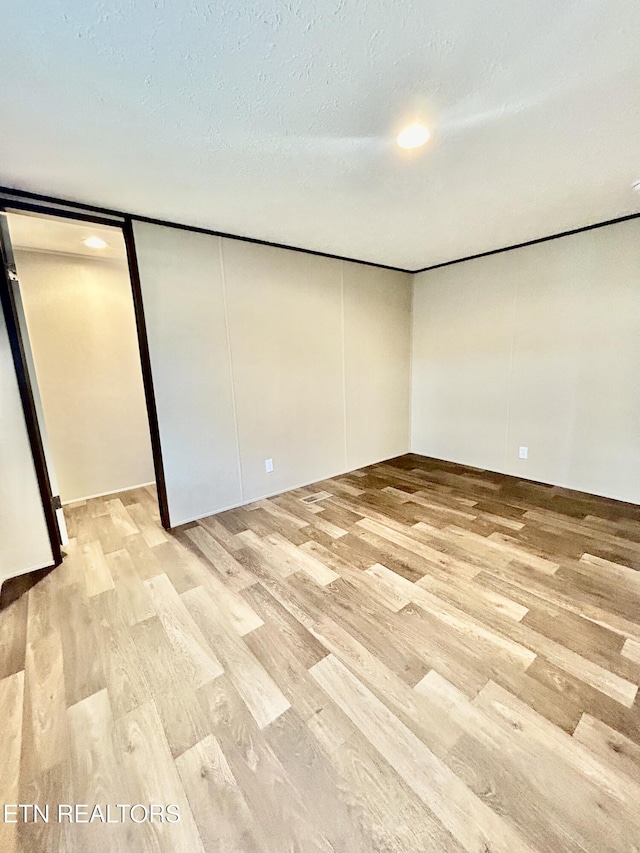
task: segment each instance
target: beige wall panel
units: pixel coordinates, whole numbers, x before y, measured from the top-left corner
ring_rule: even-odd
[[[513,347],[508,440],[502,470],[517,475],[534,478],[543,482],[566,483],[574,446],[574,425],[572,416],[578,391],[582,353],[580,330],[582,319],[576,310],[580,301],[584,283],[567,268],[567,247],[563,240],[549,242],[541,252],[537,245],[518,250],[519,264],[509,271],[505,267],[506,256],[502,256],[500,275],[508,274],[517,289],[517,305],[512,333]],[[528,446],[529,460],[518,459],[518,446]],[[507,260],[510,266],[516,258]]]
[[[411,277],[406,274],[349,263],[343,263],[344,289],[345,385],[348,469],[353,469],[408,452],[409,448],[411,305]]]
[[[242,502],[225,316],[225,304],[220,262],[220,240],[216,237],[136,221],[134,228],[157,406],[171,524],[176,525]]]
[[[514,307],[514,286],[510,280],[496,275],[494,257],[477,261],[475,275],[464,274],[464,264],[414,276],[412,383],[412,450],[417,453],[495,470],[502,470],[507,432],[511,344]]]
[[[564,238],[514,253],[523,256],[519,269],[509,432],[506,471],[636,503],[640,498],[640,223],[633,221]],[[528,461],[517,459],[518,445],[529,446]]]
[[[346,469],[345,449],[341,277],[341,262],[290,251],[226,239],[222,242],[228,302],[228,312],[244,495],[245,502],[316,480]],[[265,459],[273,459],[273,473],[265,473]]]
[[[154,472],[129,275],[126,263],[29,251],[16,251],[16,262],[52,456],[62,500],[68,502],[89,496],[122,490],[154,481]]]
[[[640,237],[640,222],[634,220],[426,273],[415,277],[413,392],[414,396],[413,449],[420,452],[633,502],[640,502]],[[509,376],[507,405],[501,422],[494,429],[506,436],[502,457],[488,436],[486,447],[469,447],[474,428],[491,416],[491,406],[480,399],[467,435],[458,435],[454,410],[465,408],[466,385],[456,378],[467,376],[484,351],[475,329],[461,322],[460,315],[470,292],[478,293],[487,311],[504,317],[494,328],[498,339],[508,338],[496,373]],[[446,346],[425,343],[427,336],[449,340],[447,360],[441,358]],[[518,447],[528,446],[528,460],[518,459]],[[452,438],[446,446],[437,438],[450,432]],[[454,404],[442,406],[443,397]]]
[[[0,308],[0,586],[6,578],[52,564],[53,560],[44,513],[35,471],[3,312]]]

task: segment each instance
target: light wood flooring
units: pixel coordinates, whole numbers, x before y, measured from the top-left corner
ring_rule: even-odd
[[[640,507],[408,455],[167,532],[160,527],[153,491],[143,489],[75,505],[66,512],[72,540],[63,564],[0,612],[0,802],[12,804],[177,804],[180,823],[0,823],[0,851],[164,852],[293,851],[487,853],[640,851]],[[300,500],[322,490],[330,495],[314,504]]]

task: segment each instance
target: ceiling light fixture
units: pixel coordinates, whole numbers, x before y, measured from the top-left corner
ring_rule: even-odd
[[[107,242],[100,238],[95,236],[87,238],[83,240],[83,244],[88,247],[95,249],[103,249],[107,247]]]
[[[410,149],[419,147],[425,144],[430,137],[430,132],[424,125],[416,124],[405,129],[398,135],[397,140],[398,145],[403,148]]]

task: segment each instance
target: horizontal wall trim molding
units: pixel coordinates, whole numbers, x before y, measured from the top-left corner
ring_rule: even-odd
[[[21,212],[32,213],[45,216],[55,216],[102,225],[121,228],[125,221],[126,217],[122,215],[107,215],[99,212],[97,208],[95,213],[87,212],[79,206],[43,197],[38,203],[31,200],[25,200],[25,196],[22,191],[13,190],[0,186],[0,199],[4,208]]]
[[[45,205],[65,206],[65,211],[59,207],[49,213],[73,216],[73,208],[87,213],[75,216],[104,224],[117,224],[107,219],[99,220],[99,217],[109,217],[121,220],[127,219],[235,240],[342,261],[411,274],[412,270],[374,262],[265,240],[172,221],[148,217],[124,211],[119,211],[92,205],[0,185],[0,195],[5,195],[13,198],[29,200]],[[28,205],[28,201],[24,205],[24,209],[46,213],[35,204]]]
[[[119,211],[90,204],[0,185],[0,196],[6,196],[20,208],[31,212],[64,215],[104,225],[117,225],[128,219],[194,232],[322,257],[415,275],[424,272],[514,250],[596,229],[605,227],[640,218],[640,211],[630,214],[582,226],[518,243],[414,269],[393,266],[324,252],[215,230],[199,226],[148,217],[124,211]],[[53,205],[57,209],[46,211],[42,205]]]
[[[640,218],[640,211],[612,219],[583,226],[519,243],[443,262],[414,270],[413,275],[445,267],[526,247],[573,235],[588,231],[618,224]]]

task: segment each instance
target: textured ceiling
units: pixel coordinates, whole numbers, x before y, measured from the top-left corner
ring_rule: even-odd
[[[0,106],[0,181],[7,185],[142,214],[412,269],[530,239],[639,210],[640,198],[629,186],[640,174],[640,4],[635,0],[421,0],[260,0],[220,0],[170,3],[163,0],[33,0],[3,4]],[[403,153],[393,142],[400,127],[418,118],[432,127],[433,138],[424,149]]]

